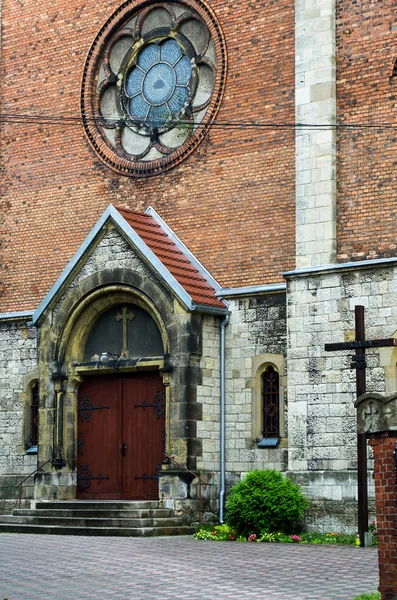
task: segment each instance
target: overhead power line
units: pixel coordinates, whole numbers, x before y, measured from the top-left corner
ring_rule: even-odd
[[[232,129],[300,129],[304,130],[361,129],[397,130],[397,123],[384,122],[375,124],[371,123],[327,123],[320,124],[312,123],[290,122],[279,123],[275,122],[231,121],[224,121],[217,119],[211,122],[203,122],[195,124],[195,127],[206,127]],[[18,113],[0,113],[0,123],[30,124],[47,125],[81,125],[83,122],[113,125],[122,124],[133,124],[137,122],[132,119],[130,121],[124,120],[119,117],[111,118],[105,118],[98,116],[85,116],[84,119],[80,116]],[[179,120],[175,123],[186,126],[191,126],[193,122],[186,120]]]

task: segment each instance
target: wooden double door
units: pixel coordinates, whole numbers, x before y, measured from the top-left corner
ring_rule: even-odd
[[[132,375],[120,376],[114,375],[89,378],[80,386],[78,397],[77,475],[77,498],[86,499],[158,499],[158,476],[163,459],[165,435],[165,401],[164,386],[158,373],[141,373]]]

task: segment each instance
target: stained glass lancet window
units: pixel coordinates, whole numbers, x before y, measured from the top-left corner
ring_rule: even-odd
[[[278,438],[280,435],[280,400],[279,375],[273,366],[268,366],[262,376],[262,400],[263,422],[263,438]]]
[[[30,428],[29,447],[32,449],[36,449],[38,444],[38,420],[39,398],[39,388],[38,383],[35,383],[32,388],[31,395],[30,418]]]

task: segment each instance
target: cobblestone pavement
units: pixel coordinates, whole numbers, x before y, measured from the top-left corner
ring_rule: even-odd
[[[360,593],[377,591],[378,582],[377,549],[334,546],[196,541],[189,537],[171,538],[114,538],[0,534],[0,600],[156,600],[246,598],[255,598],[264,600],[350,600]]]

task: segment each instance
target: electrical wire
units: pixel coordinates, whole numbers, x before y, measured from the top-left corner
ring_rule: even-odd
[[[194,124],[195,128],[204,127],[232,129],[298,129],[307,130],[362,129],[393,130],[397,129],[397,123],[379,123],[375,124],[367,123],[349,123],[321,124],[293,122],[294,123],[259,122],[221,121],[216,119],[213,121],[203,122]],[[50,125],[80,125],[84,122],[113,126],[119,124],[132,124],[133,120],[130,122],[120,119],[120,117],[110,118],[104,118],[100,116],[89,115],[84,117],[78,116],[17,113],[0,113],[0,123],[4,123]],[[186,120],[178,120],[175,125],[191,126],[193,122]]]

